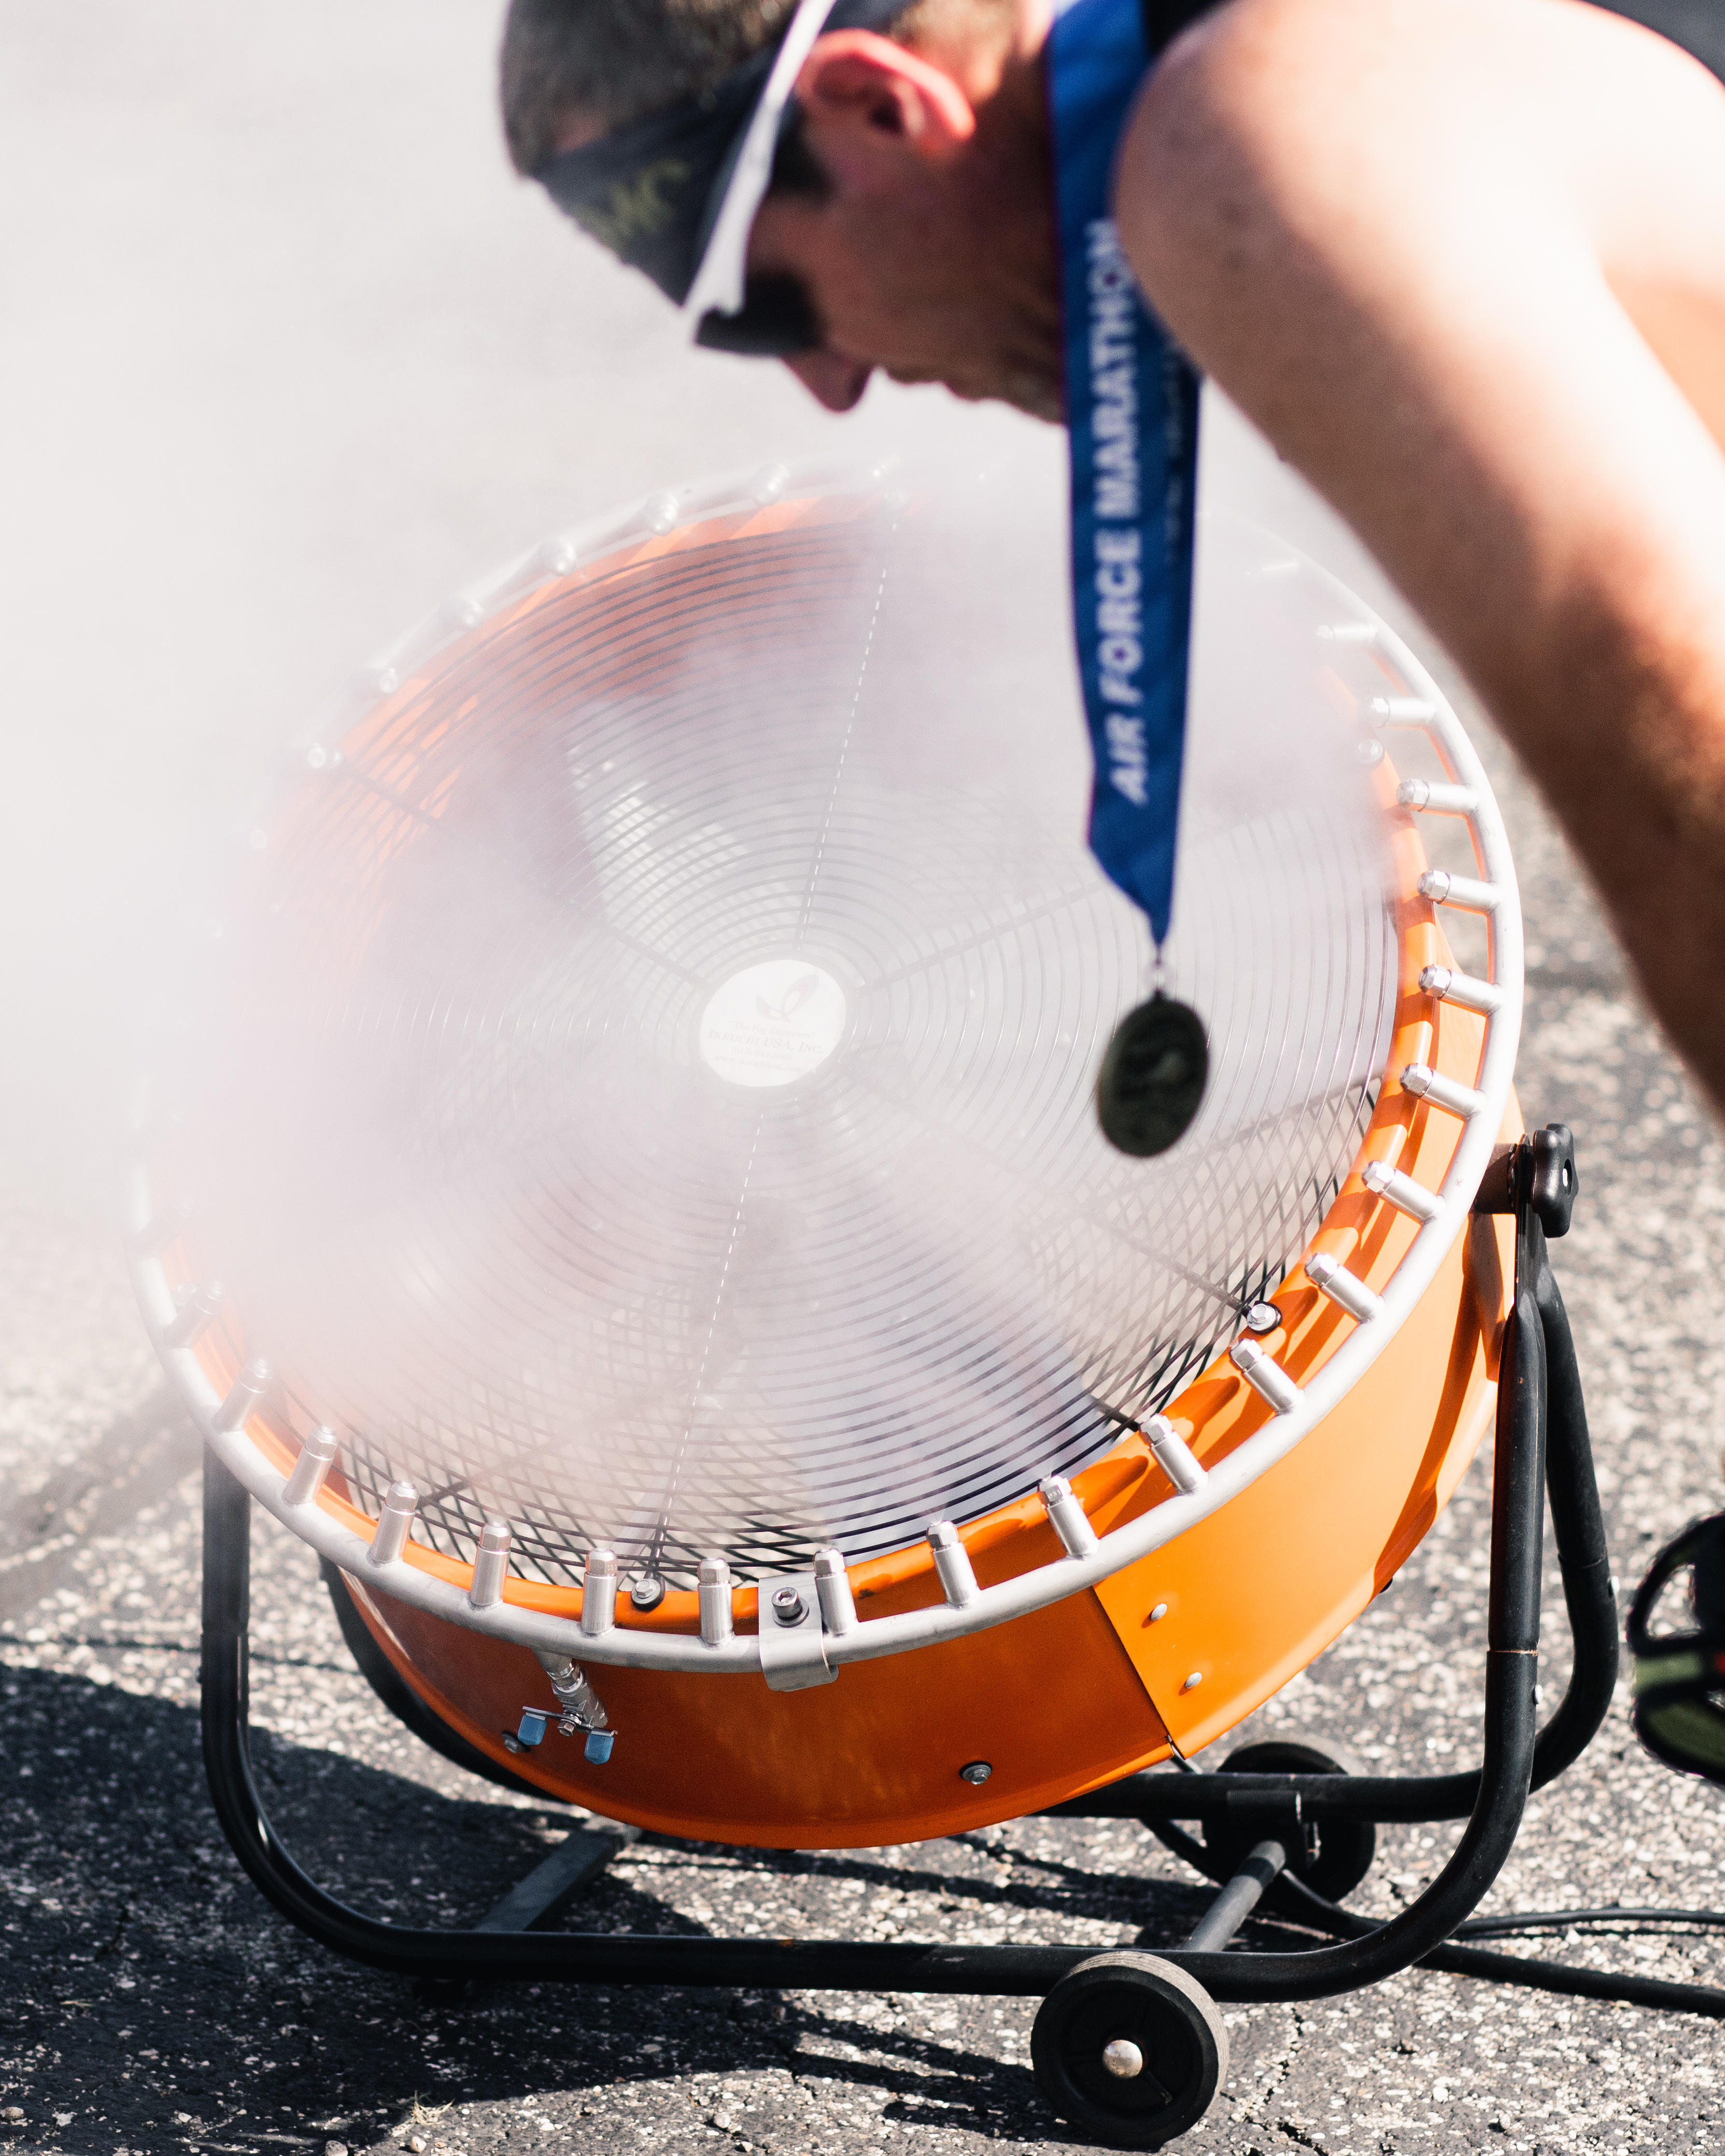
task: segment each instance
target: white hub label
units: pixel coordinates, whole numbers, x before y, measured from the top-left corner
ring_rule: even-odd
[[[787,959],[757,963],[732,977],[713,994],[701,1018],[698,1045],[702,1059],[717,1075],[736,1085],[755,1088],[785,1086],[809,1074],[827,1060],[841,1040],[846,1018],[846,1003],[838,983],[822,969],[802,960]]]

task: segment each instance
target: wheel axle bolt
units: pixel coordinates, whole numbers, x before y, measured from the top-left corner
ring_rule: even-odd
[[[1142,2071],[1144,2064],[1143,2056],[1139,2046],[1127,2039],[1117,2037],[1106,2045],[1101,2054],[1103,2066],[1111,2076],[1124,2080],[1136,2077]]]

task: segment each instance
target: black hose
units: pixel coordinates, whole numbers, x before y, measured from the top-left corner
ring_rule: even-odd
[[[1417,1966],[1482,1980],[1507,1983],[1558,1994],[1586,1997],[1725,2020],[1725,1988],[1593,1969],[1550,1960],[1509,1955],[1456,1942],[1565,1923],[1624,1922],[1725,1928],[1725,1911],[1600,1909],[1517,1913],[1469,1919],[1457,1926],[1451,1941],[1421,1955]],[[1284,1871],[1263,1898],[1268,1916],[1336,1937],[1358,1939],[1376,1928],[1375,1922],[1327,1901]],[[1171,1821],[1147,1820],[1144,1823],[1154,1837],[1204,1876],[1224,1884],[1230,1871],[1202,1843]]]

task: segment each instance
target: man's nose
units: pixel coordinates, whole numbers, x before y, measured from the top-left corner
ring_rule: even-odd
[[[827,410],[842,413],[853,408],[862,398],[873,367],[870,363],[850,361],[821,350],[788,357],[784,362],[795,377]]]

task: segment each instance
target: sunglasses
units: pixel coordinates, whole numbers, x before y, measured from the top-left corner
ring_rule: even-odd
[[[740,307],[728,313],[713,306],[702,312],[696,324],[693,340],[702,347],[747,357],[784,359],[819,349],[823,341],[823,325],[805,284],[792,273],[745,273]],[[784,108],[764,201],[775,195],[819,199],[829,192],[829,182],[807,147],[803,111],[793,98]]]
[[[761,205],[773,189],[805,192],[809,184],[807,158],[802,142],[802,115],[793,94],[796,76],[818,37],[831,19],[855,14],[865,21],[886,11],[892,0],[878,0],[858,8],[840,0],[800,0],[747,125],[737,139],[721,180],[685,310],[697,345],[747,356],[785,358],[819,348],[823,328],[806,287],[792,275],[750,275],[746,266],[750,236]]]
[[[750,275],[745,279],[742,306],[733,314],[710,309],[699,319],[694,341],[702,347],[741,356],[783,359],[814,351],[823,343],[822,326],[805,285],[793,275]]]
[[[798,0],[783,36],[696,98],[691,95],[591,142],[554,154],[535,173],[558,207],[622,260],[644,273],[682,310],[688,334],[702,346],[750,357],[792,358],[821,348],[824,326],[807,285],[792,274],[749,274],[747,255],[756,218],[768,194],[823,196],[829,182],[803,143],[803,117],[793,95],[798,73],[824,28],[883,29],[902,13],[904,0]]]

